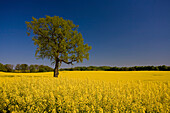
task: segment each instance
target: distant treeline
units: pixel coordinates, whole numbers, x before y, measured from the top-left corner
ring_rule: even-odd
[[[161,66],[142,66],[126,67],[118,67],[102,66],[96,66],[82,67],[66,68],[61,68],[60,71],[170,71],[170,66],[163,65]],[[0,71],[7,72],[21,72],[25,73],[30,72],[52,72],[54,69],[48,66],[40,65],[35,65],[37,64],[33,65],[23,64],[18,64],[15,66],[11,64],[7,64],[3,65],[4,64],[0,63]]]
[[[164,65],[160,66],[142,66],[126,67],[115,67],[105,66],[101,66],[97,67],[97,66],[81,67],[67,68],[63,68],[59,70],[62,71],[170,71],[170,66],[167,66]]]
[[[0,71],[7,72],[20,72],[24,73],[31,72],[49,72],[53,71],[53,68],[49,67],[50,66],[38,65],[34,65],[22,64],[18,64],[15,66],[11,64],[7,64],[3,65],[4,64],[0,63]]]

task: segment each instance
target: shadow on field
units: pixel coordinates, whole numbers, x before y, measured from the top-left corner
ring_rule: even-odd
[[[158,74],[153,74],[153,76],[162,76],[164,75]]]

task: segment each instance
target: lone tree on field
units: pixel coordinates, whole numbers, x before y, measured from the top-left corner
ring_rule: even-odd
[[[54,17],[46,16],[46,18],[41,18],[37,19],[33,17],[32,16],[33,21],[29,22],[26,22],[27,26],[27,31],[28,37],[33,30],[33,34],[32,40],[34,41],[34,45],[37,45],[37,49],[35,55],[38,58],[43,58],[41,59],[48,58],[53,63],[51,64],[55,64],[54,73],[54,77],[58,77],[59,73],[58,69],[62,62],[66,63],[67,64],[72,64],[73,66],[73,62],[83,62],[83,59],[89,59],[89,54],[88,52],[91,48],[92,47],[87,45],[89,44],[84,44],[84,41],[80,32],[78,32],[78,25],[73,24],[73,22],[69,20],[65,20],[61,17],[55,16]]]

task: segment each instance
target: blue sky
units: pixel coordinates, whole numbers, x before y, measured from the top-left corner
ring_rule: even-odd
[[[79,30],[82,34],[85,42],[92,46],[92,50],[90,52],[90,57],[89,61],[84,60],[84,63],[75,64],[74,66],[91,66],[89,65],[100,66],[104,65],[111,66],[124,66],[147,65],[170,65],[170,1],[168,0],[100,0],[40,0],[0,0],[0,12],[1,16],[0,21],[0,62],[4,64],[10,63],[15,65],[19,63],[33,64],[37,64],[50,65],[50,61],[46,59],[44,60],[36,60],[35,53],[36,48],[33,44],[31,37],[28,37],[26,33],[26,26],[25,21],[31,21],[32,17],[39,18],[45,17],[45,15],[54,16],[59,16],[73,21],[75,24],[80,26]],[[62,65],[62,67],[73,67],[69,65]]]

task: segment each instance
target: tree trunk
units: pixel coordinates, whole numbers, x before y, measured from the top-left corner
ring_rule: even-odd
[[[59,69],[58,71],[59,66],[59,62],[57,60],[55,65],[54,72],[54,77],[58,77],[59,73]]]

